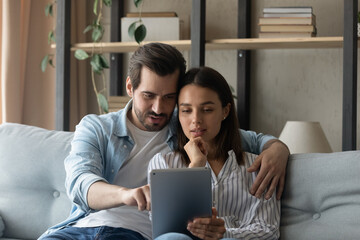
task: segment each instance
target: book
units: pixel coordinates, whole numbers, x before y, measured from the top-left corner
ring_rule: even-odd
[[[315,16],[313,17],[305,17],[299,18],[301,17],[296,18],[286,17],[281,17],[263,18],[259,18],[259,25],[315,25]]]
[[[313,32],[260,32],[259,34],[259,38],[302,38],[315,37],[317,33]]]
[[[312,7],[268,7],[263,9],[263,13],[312,13]]]
[[[141,15],[141,17],[177,17],[177,16],[176,12],[142,12]],[[137,12],[129,12],[128,14],[127,12],[125,17],[139,17],[139,13]]]
[[[264,17],[266,18],[271,17],[310,17],[315,16],[311,13],[264,13],[263,16]]]
[[[261,26],[260,27],[260,32],[315,32],[315,28],[316,29],[314,25],[263,25]]]

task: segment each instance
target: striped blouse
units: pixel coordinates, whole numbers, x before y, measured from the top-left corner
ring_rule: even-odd
[[[229,156],[217,177],[212,170],[212,188],[213,206],[218,210],[218,217],[222,218],[225,222],[226,232],[223,236],[227,238],[246,239],[278,239],[280,235],[279,231],[280,217],[280,201],[276,200],[275,193],[268,201],[263,196],[259,199],[251,195],[249,191],[256,177],[256,173],[248,173],[245,169],[252,164],[256,157],[256,155],[245,153],[244,161],[244,165],[239,166],[236,161],[236,157],[233,151],[229,151]],[[148,174],[154,169],[175,168],[183,168],[187,167],[178,153],[171,152],[166,154],[156,154],[149,163]],[[207,167],[211,168],[208,162]]]

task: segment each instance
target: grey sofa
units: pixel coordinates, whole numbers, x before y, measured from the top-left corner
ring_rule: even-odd
[[[70,143],[73,136],[72,132],[51,131],[31,126],[7,123],[0,125],[0,239],[36,239],[49,227],[65,219],[69,214],[71,205],[65,193],[64,184],[65,175],[63,161],[70,150]],[[360,151],[351,151],[327,154],[303,154],[291,155],[288,164],[286,184],[282,200],[281,239],[360,239]]]

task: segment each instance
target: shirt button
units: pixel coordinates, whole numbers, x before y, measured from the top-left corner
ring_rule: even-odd
[[[127,145],[122,146],[126,149],[127,149]]]
[[[111,172],[114,173],[114,169],[112,169]]]
[[[313,215],[313,219],[316,220],[320,218],[321,216],[321,214],[319,213],[317,213]]]
[[[53,192],[53,197],[56,198],[58,198],[60,196],[60,192],[56,191]]]

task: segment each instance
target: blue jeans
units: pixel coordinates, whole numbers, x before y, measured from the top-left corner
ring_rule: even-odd
[[[98,227],[80,228],[68,226],[62,229],[60,229],[42,238],[41,240],[120,240],[118,239],[125,240],[147,240],[139,233],[128,229],[122,228],[116,228],[104,226]]]
[[[155,240],[192,240],[192,238],[185,234],[172,232],[173,233],[169,233],[163,234],[157,237]],[[228,238],[224,238],[221,240],[235,240],[237,239]]]

